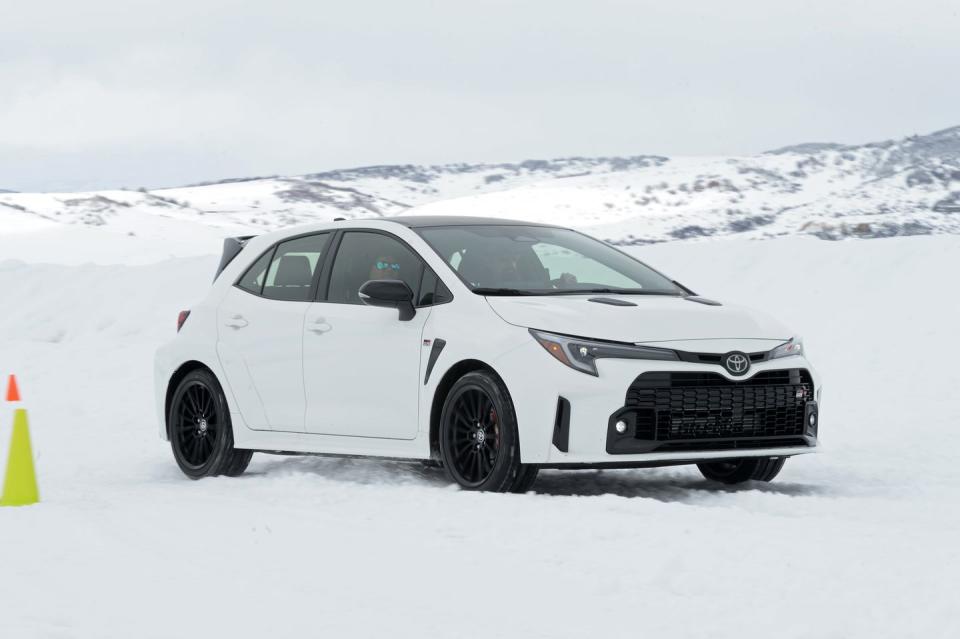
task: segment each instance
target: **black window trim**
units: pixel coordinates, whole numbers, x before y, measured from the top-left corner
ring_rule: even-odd
[[[283,238],[277,241],[267,249],[260,253],[244,270],[232,285],[242,291],[266,300],[282,302],[305,302],[310,303],[316,300],[319,283],[330,258],[329,256],[332,252],[338,231],[333,229],[328,230],[307,232]],[[313,274],[309,296],[307,300],[287,300],[268,298],[263,295],[263,290],[278,247],[284,243],[295,240],[320,235],[326,235],[330,236],[325,245],[323,253],[317,267],[317,272]],[[270,258],[267,263],[267,269],[264,273],[264,277],[260,287],[260,291],[256,293],[240,286],[240,282],[266,253],[270,253]],[[337,241],[336,248],[340,245]]]
[[[317,302],[344,305],[355,305],[348,302],[337,302],[328,300],[330,281],[334,262],[339,252],[344,234],[353,232],[372,233],[386,236],[398,242],[412,253],[421,262],[421,267],[416,290],[413,291],[415,301],[420,299],[425,270],[429,268],[436,278],[449,293],[449,299],[443,302],[426,305],[418,305],[414,308],[428,308],[449,303],[454,300],[454,295],[439,275],[427,262],[423,255],[404,240],[391,232],[380,229],[354,227],[350,228],[337,229],[334,237],[327,252],[328,256],[324,261],[321,278],[313,299]]]
[[[421,270],[420,284],[416,295],[418,300],[422,299],[425,293],[423,289],[424,281],[426,277],[426,271],[429,270],[433,275],[435,281],[433,293],[435,300],[437,295],[437,289],[442,286],[448,298],[444,301],[440,302],[435,302],[428,304],[417,304],[414,308],[426,308],[440,305],[448,303],[453,300],[453,294],[434,269],[429,266],[426,261],[421,258],[423,266]]]

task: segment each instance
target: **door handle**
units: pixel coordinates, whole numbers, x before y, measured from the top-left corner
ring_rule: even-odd
[[[327,322],[325,318],[319,317],[308,326],[307,330],[317,335],[321,335],[332,330],[333,327]]]
[[[247,326],[248,322],[242,315],[236,314],[229,319],[225,322],[225,326],[232,328],[236,330]]]

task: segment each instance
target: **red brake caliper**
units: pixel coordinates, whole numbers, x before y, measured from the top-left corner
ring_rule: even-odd
[[[499,428],[499,424],[497,419],[497,415],[494,408],[491,408],[490,413],[490,421],[493,426],[495,437],[495,444],[498,448],[500,443],[499,439],[500,435]]]

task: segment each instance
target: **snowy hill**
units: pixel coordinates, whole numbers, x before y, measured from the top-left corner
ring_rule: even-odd
[[[749,238],[807,234],[826,239],[950,233],[960,233],[960,126],[926,135],[856,146],[824,143],[801,144],[749,157],[668,157],[645,155],[628,157],[534,160],[513,164],[474,164],[373,166],[288,177],[237,179],[170,189],[62,194],[0,193],[0,232],[31,230],[66,224],[100,228],[131,236],[158,233],[169,238],[182,238],[266,230],[310,221],[398,215],[417,207],[418,213],[488,215],[552,222],[583,228],[618,244],[637,244],[698,237],[736,235]]]

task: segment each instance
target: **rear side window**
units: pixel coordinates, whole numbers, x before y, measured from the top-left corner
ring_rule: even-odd
[[[280,243],[277,247],[267,271],[261,296],[271,299],[293,301],[312,301],[311,295],[314,278],[322,263],[322,257],[329,239],[329,233],[297,238]]]
[[[312,285],[318,270],[322,264],[324,252],[330,237],[329,232],[297,238],[280,243],[272,250],[268,251],[254,262],[237,283],[238,287],[251,293],[271,299],[291,301],[312,301]]]

